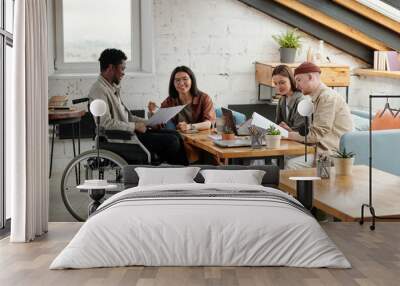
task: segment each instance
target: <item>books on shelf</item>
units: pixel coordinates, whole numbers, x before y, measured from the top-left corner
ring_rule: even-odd
[[[374,51],[374,64],[373,68],[376,70],[395,71],[400,71],[400,54],[396,51]]]

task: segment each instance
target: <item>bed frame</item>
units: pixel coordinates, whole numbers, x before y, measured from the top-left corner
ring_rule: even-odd
[[[200,167],[202,170],[207,169],[230,170],[262,170],[266,172],[263,178],[262,183],[263,186],[277,188],[279,184],[279,167],[274,165],[254,166],[231,165],[225,166],[201,165],[194,165],[192,166]],[[181,168],[185,166],[162,165],[158,166],[140,165],[128,165],[122,168],[123,182],[126,188],[124,189],[134,187],[138,185],[139,178],[135,170],[136,167],[157,168]],[[199,183],[204,183],[204,179],[200,173],[195,177],[195,181]]]

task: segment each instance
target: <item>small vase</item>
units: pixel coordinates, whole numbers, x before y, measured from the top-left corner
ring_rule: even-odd
[[[354,163],[354,158],[336,158],[335,156],[334,160],[335,172],[337,176],[348,176],[352,174],[352,167]]]
[[[235,140],[235,134],[233,133],[222,133],[222,140]]]
[[[281,137],[281,135],[265,135],[265,140],[267,149],[268,148],[272,148],[270,149],[278,148],[280,147]]]
[[[283,63],[293,63],[295,62],[295,58],[297,49],[295,48],[280,48],[280,62]]]

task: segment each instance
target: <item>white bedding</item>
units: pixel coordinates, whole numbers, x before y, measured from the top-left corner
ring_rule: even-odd
[[[196,265],[233,266],[279,266],[349,268],[350,264],[313,217],[287,204],[253,198],[172,198],[133,200],[112,204],[116,199],[132,192],[176,190],[202,190],[211,188],[221,190],[262,190],[292,198],[278,190],[261,186],[230,184],[184,184],[174,185],[139,187],[128,189],[111,197],[99,207],[104,209],[86,222],[68,245],[51,264],[50,269],[104,267],[135,265],[156,266],[192,266]]]

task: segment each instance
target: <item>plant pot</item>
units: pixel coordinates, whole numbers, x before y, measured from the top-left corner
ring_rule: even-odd
[[[334,159],[335,172],[337,176],[348,176],[352,174],[352,167],[354,163],[354,158],[338,158],[334,157],[333,159]]]
[[[235,140],[235,134],[233,133],[222,133],[222,140]]]
[[[265,137],[266,147],[269,148],[273,149],[274,148],[279,148],[280,146],[281,139],[281,135],[265,135]]]
[[[295,48],[280,48],[280,62],[283,63],[293,63],[295,62],[295,58],[297,49]]]

